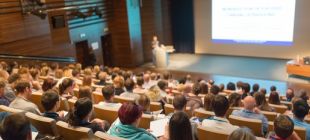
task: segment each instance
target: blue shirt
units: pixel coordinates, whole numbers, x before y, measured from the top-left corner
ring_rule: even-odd
[[[294,118],[292,119],[295,125],[296,126],[301,127],[306,129],[306,139],[309,140],[310,140],[310,124],[309,124],[306,122],[300,120],[296,118]]]
[[[9,100],[4,97],[0,97],[0,105],[10,106],[8,105],[10,104]]]
[[[267,133],[268,129],[268,121],[266,117],[262,114],[259,114],[248,110],[242,109],[244,110],[234,110],[232,113],[232,115],[238,116],[246,118],[253,119],[261,120],[262,122],[262,129],[263,135]]]

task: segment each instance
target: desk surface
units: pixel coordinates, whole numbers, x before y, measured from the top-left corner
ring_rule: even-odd
[[[306,65],[299,63],[298,64],[295,60],[291,60],[287,62],[286,67],[287,73],[291,75],[295,75],[307,77],[310,77],[310,65]]]

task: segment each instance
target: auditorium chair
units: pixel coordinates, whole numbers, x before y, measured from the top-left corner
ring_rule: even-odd
[[[163,109],[162,108],[162,106],[160,102],[151,102],[150,105],[150,111],[153,111],[151,112],[156,111]]]
[[[278,114],[279,113],[274,112],[264,111],[260,111],[268,120],[269,121],[273,122],[276,118]]]
[[[117,136],[112,136],[106,133],[99,131],[98,130],[95,134],[96,139],[103,140],[126,140],[124,138],[116,137]]]
[[[244,108],[241,107],[231,107],[227,110],[226,115],[227,119],[232,113],[234,110],[240,110]]]
[[[79,97],[79,88],[74,88],[73,90],[73,94],[75,97]]]
[[[305,122],[310,123],[310,118],[308,114],[304,119],[304,121],[307,121]]]
[[[227,140],[229,135],[231,135],[225,131],[221,131],[213,129],[208,127],[204,127],[200,125],[199,127],[198,125],[197,131],[198,139],[201,140]]]
[[[287,106],[288,109],[291,110],[293,105],[292,104],[291,102],[283,101],[281,101],[281,104]]]
[[[66,98],[60,97],[60,106],[59,111],[69,111],[70,110],[68,100]]]
[[[75,99],[69,99],[68,102],[69,108],[72,109],[74,108],[74,105],[77,100]]]
[[[174,108],[172,104],[165,104],[164,106],[165,114],[166,116],[172,113],[174,113]],[[190,118],[192,116],[192,112],[190,111],[190,107],[186,107],[186,110],[185,111]]]
[[[167,94],[166,99],[168,104],[173,104],[173,102],[174,96],[168,95]]]
[[[45,135],[54,136],[58,136],[57,128],[56,127],[56,121],[53,119],[41,116],[28,112],[27,111],[26,116],[34,127],[37,129],[40,134]]]
[[[94,111],[96,115],[96,119],[97,118],[108,121],[111,125],[118,117],[118,109],[113,108],[104,106],[96,105],[94,105]]]
[[[233,125],[240,126],[240,127],[245,126],[251,129],[255,136],[263,136],[262,127],[262,121],[257,119],[251,119],[237,116],[231,115],[230,115],[228,119],[231,124]]]
[[[301,139],[302,140],[306,140],[306,129],[301,127],[299,127],[295,125],[294,128],[294,130]],[[268,122],[268,129],[269,133],[270,131],[274,131],[274,122]]]
[[[194,112],[194,116],[196,117],[205,119],[215,115],[214,112],[203,110],[205,109],[200,108],[199,109],[195,109]]]
[[[43,94],[42,92],[35,92],[31,94],[31,96],[30,101],[38,106],[38,107],[40,111],[40,112],[44,112],[45,111],[41,103],[41,98]]]
[[[273,107],[275,110],[275,112],[282,114],[286,112],[287,110],[287,106],[283,105],[281,105],[269,104],[269,106]]]
[[[98,92],[93,92],[92,94],[93,96],[94,104],[98,104],[100,102],[104,101],[104,97],[103,97],[102,93]]]
[[[143,114],[138,127],[140,128],[149,129],[150,129],[150,122],[154,120],[154,117],[151,115],[147,114]]]
[[[135,102],[134,99],[130,98],[129,98],[118,96],[114,96],[114,102],[120,103],[124,104],[122,103],[131,103],[129,102],[133,103]]]
[[[0,112],[7,112],[12,113],[16,113],[25,112],[23,110],[11,108],[3,105],[0,105]]]
[[[93,139],[94,137],[92,130],[90,128],[82,127],[75,127],[69,126],[69,124],[65,122],[59,121],[56,124],[56,126],[60,136],[64,139],[67,140],[72,140],[89,139]]]

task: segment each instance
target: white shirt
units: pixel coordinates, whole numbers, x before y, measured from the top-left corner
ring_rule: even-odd
[[[235,130],[239,128],[238,126],[235,126],[229,123],[229,122],[226,118],[222,118],[214,116],[209,119],[204,119],[202,123],[202,126],[218,130],[219,131],[221,131],[231,133]]]

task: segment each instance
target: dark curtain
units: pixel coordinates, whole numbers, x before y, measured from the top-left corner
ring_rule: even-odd
[[[172,29],[173,43],[176,50],[176,52],[183,53],[194,53],[195,44],[194,41],[194,11],[193,0],[171,0],[171,25]]]

